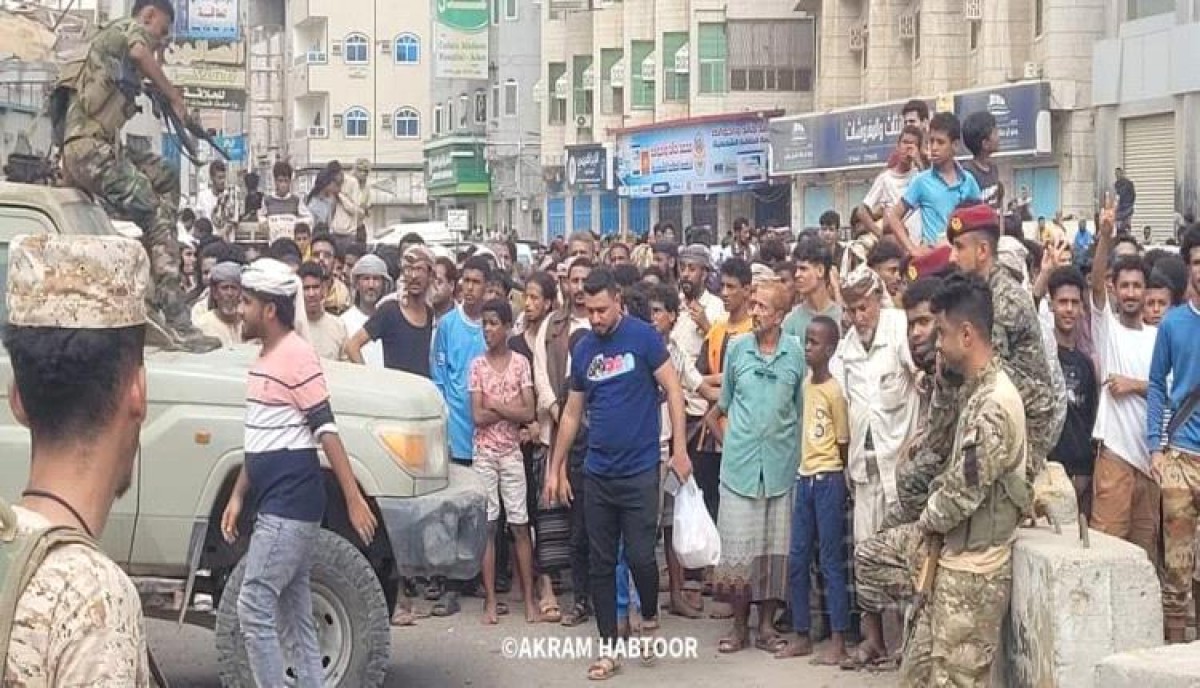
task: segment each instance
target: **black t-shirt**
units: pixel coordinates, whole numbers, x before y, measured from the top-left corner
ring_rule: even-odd
[[[1098,401],[1098,388],[1095,370],[1090,359],[1078,351],[1058,346],[1058,353],[1067,392],[1067,411],[1062,433],[1050,457],[1063,464],[1069,475],[1091,475],[1094,467],[1095,455],[1092,444],[1092,433],[1097,413]]]
[[[1000,211],[1002,202],[1002,190],[999,178],[998,169],[994,161],[986,170],[973,159],[965,162],[963,166],[975,179],[981,191],[981,199],[995,210]]]
[[[385,368],[403,371],[429,378],[431,374],[430,365],[430,350],[433,327],[433,314],[431,309],[426,308],[426,324],[422,327],[416,327],[408,321],[397,301],[387,301],[379,306],[375,313],[363,327],[371,339],[381,341],[384,357]]]

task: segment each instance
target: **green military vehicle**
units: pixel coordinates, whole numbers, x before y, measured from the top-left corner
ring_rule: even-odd
[[[400,577],[444,576],[464,580],[477,574],[486,539],[486,502],[483,484],[470,470],[449,464],[444,403],[430,381],[407,374],[330,362],[325,371],[339,428],[355,473],[381,524],[373,542],[364,547],[352,533],[337,483],[327,469],[328,508],[312,574],[313,602],[328,686],[381,686],[389,665],[389,621]],[[236,603],[253,516],[247,513],[239,529],[243,536],[231,547],[220,536],[219,521],[242,460],[244,404],[247,372],[257,353],[251,346],[199,355],[148,349],[146,362],[150,399],[133,486],[114,506],[100,545],[140,584],[146,612],[215,627],[222,684],[230,686],[253,686],[237,622]],[[0,291],[6,281],[8,246],[20,234],[109,234],[117,231],[98,205],[80,191],[0,181]],[[29,438],[4,401],[0,403],[0,498],[16,500],[28,476]],[[0,356],[0,394],[7,395],[12,373],[8,356]],[[199,595],[211,596],[212,605],[202,611],[191,602]]]

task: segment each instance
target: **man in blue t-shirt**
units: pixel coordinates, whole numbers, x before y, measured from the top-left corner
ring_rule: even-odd
[[[469,466],[473,456],[474,426],[470,399],[467,382],[471,362],[486,350],[480,322],[486,278],[490,268],[486,260],[477,255],[467,260],[461,272],[459,286],[461,303],[442,318],[437,327],[431,347],[431,377],[445,400],[448,410],[448,430],[451,460]]]
[[[928,138],[931,168],[917,175],[909,184],[901,203],[895,204],[886,216],[887,228],[904,249],[914,258],[926,255],[937,245],[944,244],[949,217],[956,207],[965,201],[981,199],[981,191],[976,179],[955,160],[956,146],[961,137],[961,125],[953,113],[939,112],[929,121]],[[922,218],[922,231],[921,246],[916,246],[909,236],[903,220],[912,210],[919,210]]]
[[[622,540],[639,598],[654,601],[658,595],[658,572],[655,554],[658,521],[659,485],[660,386],[665,391],[673,428],[684,428],[686,421],[682,390],[662,337],[648,324],[624,315],[620,290],[611,271],[599,267],[591,272],[583,286],[591,331],[583,335],[571,353],[570,389],[554,446],[546,488],[547,496],[568,504],[574,498],[565,474],[565,459],[585,411],[588,418],[588,445],[585,463],[585,517],[590,546],[590,576],[597,623],[601,637],[608,641],[617,638],[616,581],[615,571],[619,544]],[[673,434],[671,467],[684,482],[692,474],[684,433]],[[614,657],[603,657],[589,666],[589,678],[605,679],[618,669]],[[657,605],[644,605],[643,630],[657,629]]]

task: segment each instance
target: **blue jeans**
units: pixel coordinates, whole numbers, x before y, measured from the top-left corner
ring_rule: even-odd
[[[316,629],[313,617],[310,577],[314,548],[320,528],[320,523],[299,521],[268,514],[258,514],[246,558],[246,567],[238,599],[238,617],[244,638],[248,660],[258,688],[284,687],[286,678],[285,652],[290,658],[297,680],[296,685],[302,688],[320,688],[325,684]]]
[[[814,553],[819,553],[819,566],[824,580],[830,617],[830,627],[833,632],[846,632],[850,620],[846,553],[844,541],[847,488],[843,472],[838,471],[797,478],[795,494],[789,562],[790,593],[792,608],[793,629],[798,633],[808,633],[811,627],[810,606],[811,569]]]

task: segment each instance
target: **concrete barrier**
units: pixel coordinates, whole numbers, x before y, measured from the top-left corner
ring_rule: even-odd
[[[1200,643],[1190,643],[1122,653],[1106,658],[1096,667],[1094,687],[1099,688],[1194,688],[1200,685]]]
[[[1012,599],[992,677],[993,685],[1009,688],[1093,688],[1096,667],[1104,658],[1117,653],[1163,645],[1163,620],[1160,588],[1155,571],[1141,548],[1094,530],[1090,532],[1090,548],[1084,548],[1076,528],[1067,526],[1059,536],[1047,525],[1032,529],[1020,529],[1014,549]]]

